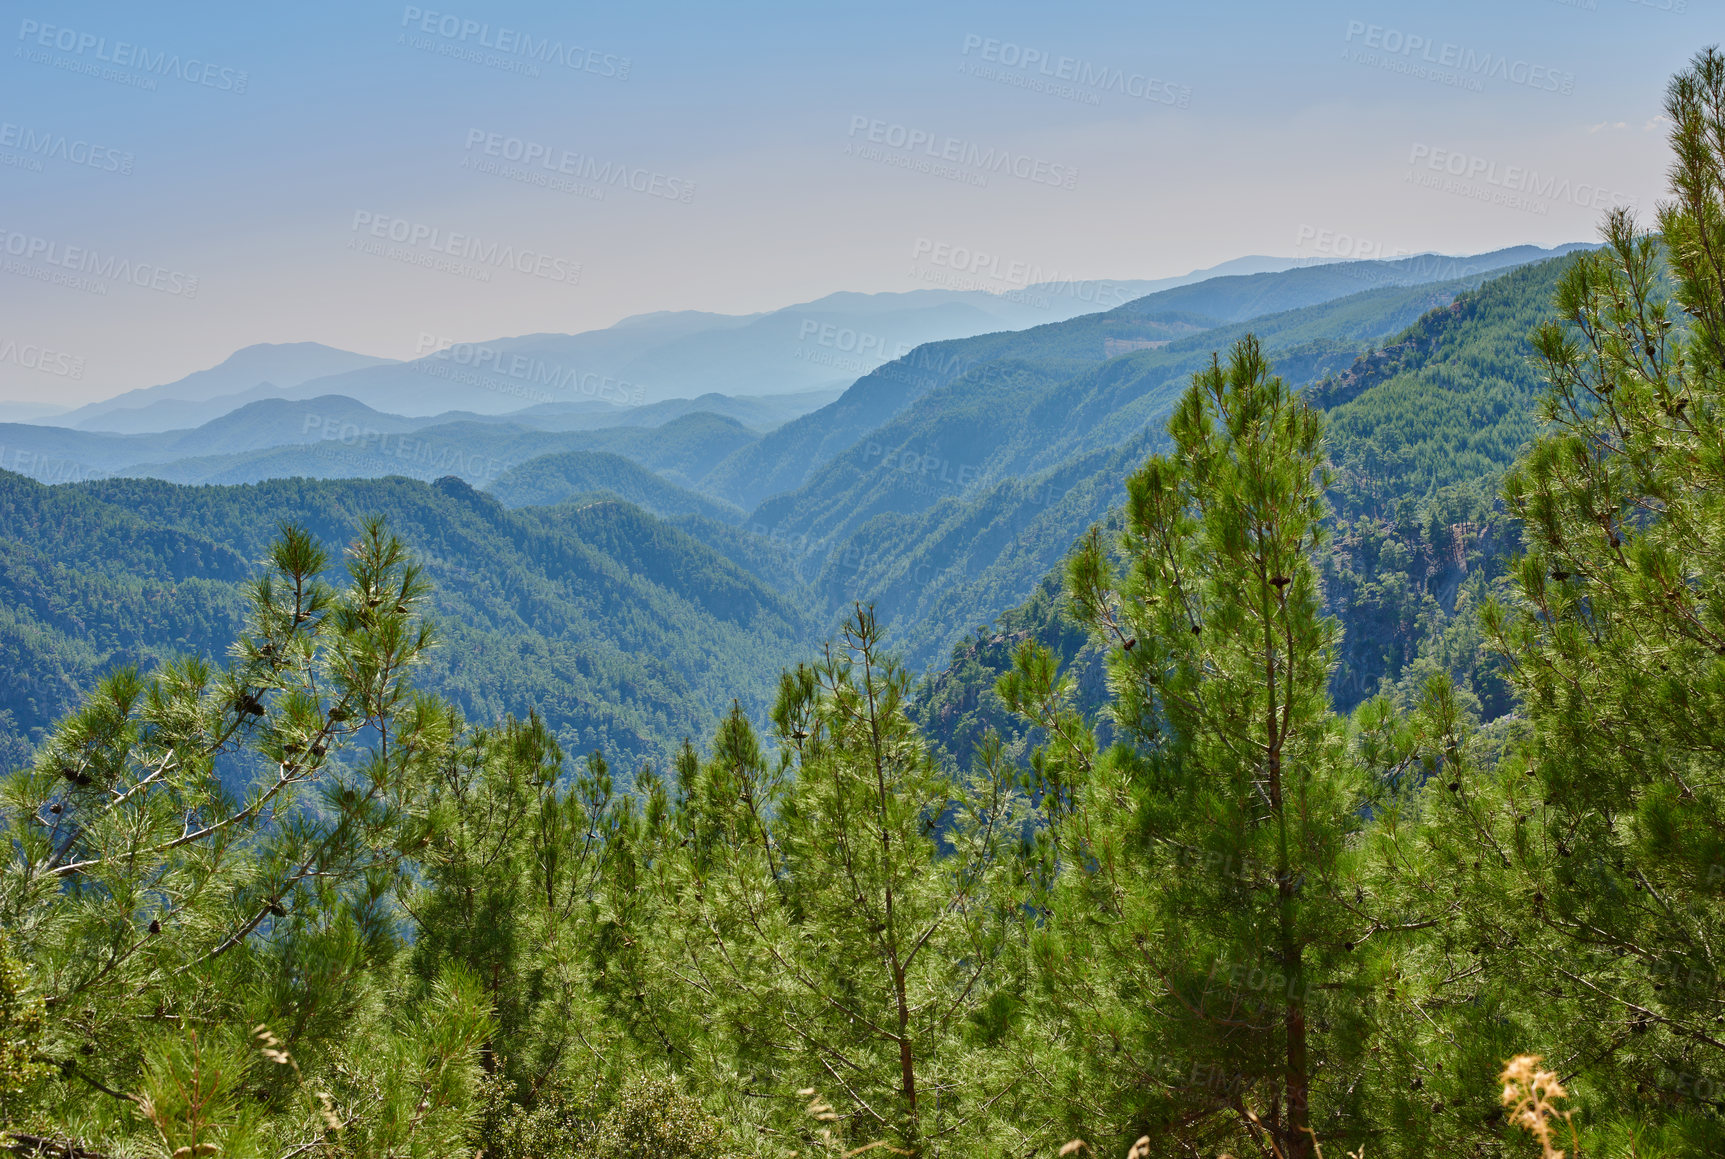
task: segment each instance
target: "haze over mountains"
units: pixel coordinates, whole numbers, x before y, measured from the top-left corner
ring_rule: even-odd
[[[1245,257],[1180,276],[1148,280],[1101,280],[1024,284],[972,270],[974,258],[963,250],[954,256],[930,243],[920,271],[928,281],[980,286],[975,289],[928,289],[870,294],[840,293],[768,313],[738,316],[696,311],[667,311],[629,317],[602,331],[478,339],[422,334],[423,357],[406,362],[334,349],[314,342],[258,344],[237,352],[219,365],[170,383],[130,391],[40,421],[87,430],[138,433],[193,427],[255,400],[342,394],[384,411],[424,417],[445,409],[504,414],[528,404],[601,400],[618,407],[707,394],[768,395],[841,388],[862,374],[926,341],[1036,325],[1108,308],[1144,294],[1228,274],[1243,275],[1293,268],[1311,259]]]
[[[235,352],[217,366],[193,373],[175,382],[130,391],[61,415],[54,424],[86,429],[120,431],[161,431],[195,425],[244,403],[288,390],[310,380],[369,367],[393,364],[394,360],[369,356],[310,342],[253,345]]]
[[[1210,354],[1250,329],[1292,384],[1315,383],[1327,404],[1360,411],[1360,384],[1400,334],[1404,362],[1413,327],[1534,302],[1541,311],[1566,248],[1316,266],[1203,278],[1055,322],[925,342],[834,390],[692,394],[629,408],[593,398],[541,403],[497,415],[472,406],[427,417],[388,411],[330,387],[340,383],[377,401],[439,380],[415,364],[389,364],[310,344],[247,349],[209,372],[84,411],[78,423],[145,426],[180,407],[240,405],[189,430],[120,432],[36,424],[0,425],[0,467],[65,489],[6,476],[11,599],[0,643],[32,681],[0,696],[0,731],[24,745],[106,666],[219,640],[239,604],[236,583],[263,544],[241,526],[270,528],[309,503],[329,539],[368,510],[388,510],[427,557],[441,610],[466,644],[446,677],[481,717],[503,702],[486,690],[507,683],[510,704],[537,704],[570,742],[642,759],[710,726],[719,688],[761,706],[776,669],[762,657],[815,646],[854,600],[875,604],[912,668],[937,668],[981,626],[1030,599],[1079,535],[1120,503],[1125,475],[1161,442],[1167,409]],[[844,295],[750,320],[662,314],[592,334],[515,340],[515,352],[569,350],[668,366],[728,347],[741,364],[758,364],[820,318],[889,319],[897,328],[953,316],[954,301],[905,308],[917,295]],[[102,604],[113,577],[72,581],[66,572],[110,556],[139,563],[126,601]],[[67,520],[110,528],[112,543],[62,562]],[[1365,680],[1397,673],[1403,654],[1372,645],[1349,661]],[[119,629],[115,609],[138,598],[161,606],[140,628]],[[1523,392],[1517,353],[1496,353],[1504,369],[1490,388]],[[1481,458],[1458,448],[1452,458],[1477,476],[1501,467],[1502,447]],[[286,381],[326,366],[333,371],[287,384],[230,389],[263,369]],[[443,525],[476,519],[474,539],[451,541]],[[1377,437],[1356,423],[1344,454]],[[1526,328],[1491,339],[1519,352]],[[1398,479],[1400,492],[1431,490],[1432,480]],[[714,376],[748,379],[736,365],[713,364]],[[591,703],[614,705],[624,716],[599,720]]]
[[[897,294],[838,294],[768,314],[740,317],[677,311],[631,318],[605,330],[573,335],[534,335],[449,346],[404,364],[309,343],[254,345],[180,381],[132,391],[34,424],[0,424],[0,465],[48,481],[67,481],[199,457],[206,464],[157,474],[186,481],[247,481],[283,472],[328,476],[314,461],[298,472],[280,456],[253,469],[220,457],[331,440],[360,443],[414,430],[432,430],[430,450],[366,471],[344,452],[324,457],[366,475],[397,470],[424,476],[427,462],[460,458],[451,441],[476,443],[472,453],[488,463],[508,433],[471,438],[459,423],[497,419],[533,431],[576,431],[615,425],[657,425],[700,410],[762,432],[826,404],[859,378],[929,342],[1031,328],[1097,312],[1098,299],[1136,302],[1132,311],[1108,311],[1111,328],[1092,355],[1109,357],[1255,315],[1309,305],[1374,286],[1430,283],[1532,260],[1546,251],[1523,247],[1470,258],[1426,256],[1388,261],[1302,265],[1292,259],[1247,258],[1160,282],[1097,282],[1031,286],[1008,296],[978,291],[920,290]],[[784,488],[782,478],[737,463],[726,498],[746,505]],[[565,446],[531,439],[510,444],[509,455],[599,447],[579,439]],[[829,436],[844,441],[862,433],[854,424]]]

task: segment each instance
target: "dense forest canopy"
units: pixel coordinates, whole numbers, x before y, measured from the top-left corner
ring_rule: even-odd
[[[599,452],[570,453],[509,477],[505,493],[558,505],[511,508],[457,480],[289,481],[230,491],[121,480],[64,488],[0,479],[5,516],[37,539],[9,541],[0,642],[37,727],[0,786],[0,1111],[11,1153],[44,1156],[458,1156],[1127,1155],[1703,1155],[1725,1145],[1725,57],[1710,49],[1670,83],[1671,199],[1648,225],[1611,212],[1601,248],[1445,292],[1436,304],[1363,296],[1336,309],[1392,342],[1367,357],[1303,328],[1317,315],[1201,332],[1164,348],[1059,370],[1056,397],[1165,424],[1076,437],[1063,452],[1119,484],[1062,564],[1018,609],[962,641],[947,672],[918,683],[873,608],[858,603],[818,656],[795,653],[818,617],[766,577],[813,565],[735,535],[737,508],[624,469],[626,496],[590,494]],[[780,507],[789,523],[869,535],[870,454],[831,454]],[[907,387],[897,429],[964,422],[1001,462],[1034,463],[1026,427],[920,406]],[[971,384],[981,397],[1037,403],[1047,367],[1020,360]],[[551,701],[535,672],[577,673]],[[107,667],[67,712],[65,686]]]

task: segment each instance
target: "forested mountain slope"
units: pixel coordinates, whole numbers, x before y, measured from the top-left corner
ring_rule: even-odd
[[[786,659],[808,654],[852,601],[874,602],[913,667],[935,665],[974,629],[1026,600],[1084,530],[1120,503],[1123,478],[1160,443],[1166,408],[1214,347],[1252,329],[1285,375],[1330,409],[1342,525],[1330,566],[1332,599],[1350,623],[1340,680],[1358,695],[1397,675],[1459,597],[1459,562],[1496,548],[1489,498],[1495,475],[1530,431],[1526,330],[1545,313],[1560,260],[1494,278],[1372,290],[1276,315],[1194,331],[1186,321],[1091,316],[1031,331],[929,346],[863,380],[835,404],[762,439],[732,419],[688,413],[663,426],[555,432],[469,419],[410,434],[347,400],[329,399],[333,425],[376,422],[367,436],[180,462],[162,470],[199,483],[293,474],[325,477],[202,489],[117,479],[52,490],[7,477],[7,633],[9,734],[30,735],[112,663],[206,646],[232,629],[233,586],[282,518],[303,517],[334,543],[368,510],[399,515],[401,534],[428,556],[451,633],[464,645],[441,653],[465,704],[482,716],[514,698],[540,706],[573,743],[639,756],[702,726],[728,694],[758,695]],[[759,506],[750,516],[697,490],[773,441],[798,448],[806,483]],[[1133,325],[1187,336],[1111,358],[1074,356]],[[305,406],[272,400],[217,421],[230,438],[251,438],[273,410]],[[461,477],[493,489],[503,505],[459,482],[341,479],[380,473]],[[49,534],[74,512],[102,534]],[[1378,352],[1355,361],[1361,347],[1399,333]],[[734,593],[713,600],[704,579]]]
[[[1216,328],[1169,344],[1088,366],[1061,360],[1000,359],[930,391],[813,474],[800,489],[762,503],[747,523],[792,548],[801,572],[834,614],[856,599],[875,603],[913,667],[937,664],[968,628],[1023,600],[1084,529],[1122,501],[1124,477],[1159,444],[1168,409],[1215,348],[1249,331],[1257,334],[1284,377],[1297,386],[1351,366],[1360,354],[1486,278],[1479,276],[1439,284],[1369,290],[1331,302]],[[1058,328],[1055,345],[1094,321],[1079,318]],[[1541,265],[1548,285],[1564,258]]]
[[[1145,295],[1114,309],[1023,330],[927,344],[861,378],[837,401],[785,425],[716,470],[707,484],[716,494],[749,509],[774,495],[803,487],[815,471],[932,390],[953,383],[986,364],[1015,360],[1046,364],[1047,372],[1073,374],[1129,351],[1163,345],[1229,323],[1320,304],[1379,287],[1403,287],[1473,278],[1579,247],[1566,246],[1548,250],[1525,246],[1464,258],[1442,258],[1432,255],[1389,261],[1348,262],[1248,275],[1225,276]]]
[[[663,517],[697,515],[728,524],[740,524],[745,514],[733,506],[683,488],[615,453],[594,451],[573,451],[536,457],[502,474],[483,488],[509,507],[554,506],[584,497],[606,494],[625,500]]]
[[[1508,708],[1506,689],[1483,650],[1472,614],[1518,540],[1497,496],[1502,475],[1537,429],[1534,405],[1544,388],[1528,338],[1536,325],[1556,317],[1552,298],[1567,261],[1558,258],[1505,273],[1431,311],[1350,366],[1306,385],[1305,398],[1326,410],[1331,456],[1336,466],[1330,543],[1321,557],[1327,608],[1344,626],[1332,694],[1344,709],[1415,674],[1444,668],[1455,674],[1489,719]],[[1050,564],[1027,598],[989,624],[970,628],[922,690],[923,723],[955,757],[966,757],[987,726],[1016,731],[992,690],[1022,639],[1039,638],[1074,667],[1087,703],[1100,704],[1105,694],[1097,652],[1063,614],[1063,565]],[[1124,493],[1121,482],[1159,441],[1151,438],[1106,459],[1091,486],[1105,493],[1085,495],[1095,519],[1107,521]],[[950,618],[966,603],[946,584],[941,593],[953,628],[971,624]],[[1071,539],[1054,556],[1063,559]]]
[[[550,431],[493,421],[464,420],[397,432],[337,422],[329,436],[307,443],[248,452],[190,457],[128,468],[123,474],[187,483],[239,484],[294,477],[333,479],[401,475],[427,480],[453,474],[477,486],[497,478],[510,469],[540,456],[580,450],[617,453],[681,486],[697,486],[720,461],[761,437],[734,419],[696,411],[655,427],[617,426],[586,430]]]
[[[1048,356],[1024,334],[1010,357],[996,358],[930,391],[819,470],[797,491],[768,500],[755,510],[750,521],[820,542],[841,540],[846,532],[882,511],[912,511],[1010,479],[1029,479],[1076,456],[1121,445],[1146,427],[1160,427],[1167,410],[1218,342],[1225,345],[1248,328],[1280,356],[1284,376],[1297,384],[1352,362],[1363,346],[1403,328],[1422,313],[1477,282],[1458,281],[1429,286],[1368,291],[1333,303],[1253,319],[1250,323],[1219,327],[1156,349],[1123,355],[1092,366]],[[1090,320],[1080,318],[1049,335],[1049,347],[1070,341],[1069,331]]]
[[[157,481],[115,480],[54,487],[0,473],[0,754],[8,764],[24,759],[26,742],[76,701],[98,676],[123,663],[156,661],[181,650],[220,651],[236,630],[242,583],[283,521],[300,521],[335,550],[348,542],[360,517],[381,513],[418,554],[436,587],[435,614],[443,641],[426,675],[479,721],[536,707],[575,753],[601,747],[625,761],[661,756],[683,736],[703,733],[734,697],[758,707],[785,657],[801,654],[816,631],[798,608],[700,540],[626,503],[611,499],[576,508],[512,511],[458,480],[278,481],[243,487],[185,487]]]

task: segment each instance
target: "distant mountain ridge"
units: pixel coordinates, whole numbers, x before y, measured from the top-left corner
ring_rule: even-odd
[[[640,448],[645,461],[668,465],[687,449],[706,471],[705,453],[684,444],[716,436],[725,454],[791,418],[832,400],[838,391],[761,398],[706,396],[622,409],[603,404],[554,404],[500,417],[452,411],[427,419],[385,413],[341,394],[296,400],[270,395],[188,430],[122,434],[36,424],[0,424],[0,470],[13,470],[42,482],[61,483],[124,475],[147,475],[189,482],[255,482],[267,478],[405,475],[425,479],[452,473],[478,485],[534,455],[622,447]]]
[[[396,360],[359,354],[313,342],[256,344],[240,349],[219,364],[170,383],[129,391],[54,417],[53,425],[122,433],[161,431],[198,425],[214,415],[196,405],[220,398],[237,397],[247,401],[285,392],[309,380],[371,367],[395,364]],[[224,409],[236,409],[238,402]]]
[[[1167,349],[1259,312],[1274,313],[1343,297],[1365,286],[1404,287],[1471,270],[1472,276],[1573,248],[1518,247],[1466,258],[1416,257],[1391,261],[1308,264],[1277,271],[1209,277],[1143,295],[1113,309],[1044,325],[921,344],[845,387],[777,395],[729,396],[714,392],[628,408],[591,397],[516,407],[503,415],[461,407],[419,417],[442,388],[485,352],[458,348],[413,363],[376,365],[304,380],[293,388],[251,387],[246,404],[187,430],[119,434],[39,423],[0,425],[0,467],[60,483],[118,474],[147,475],[187,482],[241,483],[297,475],[320,478],[404,474],[426,480],[450,473],[483,487],[539,454],[614,453],[725,505],[749,510],[799,489],[829,462],[940,385],[957,381],[972,368],[1033,352],[1044,374],[1061,362],[1064,375],[1125,355]],[[715,341],[765,323],[822,337],[819,307],[836,306],[844,318],[899,317],[907,301],[952,302],[948,291],[913,291],[907,294],[835,295],[790,311],[742,318],[686,312],[640,316],[587,336],[532,336],[552,343],[577,340],[627,353],[639,348],[633,331],[662,351],[694,336]],[[310,344],[254,347],[191,379],[196,393],[217,391],[276,362],[281,379],[359,356]],[[385,410],[338,388],[380,374],[408,379],[419,405],[408,412]],[[496,361],[509,378],[547,364],[521,353],[522,363]],[[1369,328],[1330,336],[1357,344],[1377,335]],[[145,410],[198,404],[156,399]],[[462,387],[451,396],[471,403],[473,391]],[[614,428],[660,432],[641,438]],[[1265,259],[1247,259],[1231,268],[1251,268]],[[215,396],[218,409],[234,396]]]
[[[716,469],[709,487],[721,497],[748,508],[802,485],[817,469],[873,429],[886,424],[924,392],[1017,349],[1034,348],[1038,359],[1065,358],[1074,366],[1097,365],[1123,352],[1111,343],[1168,343],[1213,327],[1337,300],[1373,287],[1403,287],[1476,276],[1570,253],[1581,247],[1580,243],[1548,249],[1525,245],[1459,259],[1428,255],[1385,261],[1335,263],[1208,279],[1142,296],[1112,310],[1024,330],[928,344],[858,380],[845,394],[828,406],[785,424]]]
[[[499,414],[534,405],[592,401],[634,405],[711,394],[758,396],[842,388],[871,369],[926,341],[1029,326],[1110,307],[1149,292],[1221,275],[1291,268],[1301,260],[1250,256],[1174,277],[1148,280],[1091,279],[1006,287],[1008,293],[930,288],[880,293],[842,292],[772,311],[736,316],[704,311],[662,311],[630,316],[602,330],[457,341],[454,336],[421,335],[421,356],[405,361],[357,354],[312,342],[259,344],[241,349],[218,365],[167,384],[137,389],[63,413],[16,410],[16,419],[111,433],[148,433],[191,428],[257,400],[345,394],[380,411],[427,417],[444,410]]]

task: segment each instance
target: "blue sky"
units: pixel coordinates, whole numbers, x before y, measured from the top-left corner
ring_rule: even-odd
[[[314,340],[378,355],[409,357],[426,341],[589,329],[653,309],[757,312],[839,290],[907,290],[972,273],[924,260],[933,252],[989,255],[979,286],[1006,290],[1017,276],[1128,278],[1171,275],[1250,253],[1326,256],[1465,251],[1593,238],[1605,202],[1654,203],[1667,165],[1659,108],[1665,81],[1720,29],[1721,0],[1499,0],[1495,3],[772,4],[300,3],[290,5],[25,3],[8,19],[0,101],[0,400],[76,403],[179,377],[252,342]],[[77,378],[26,364],[25,346],[77,364]]]

